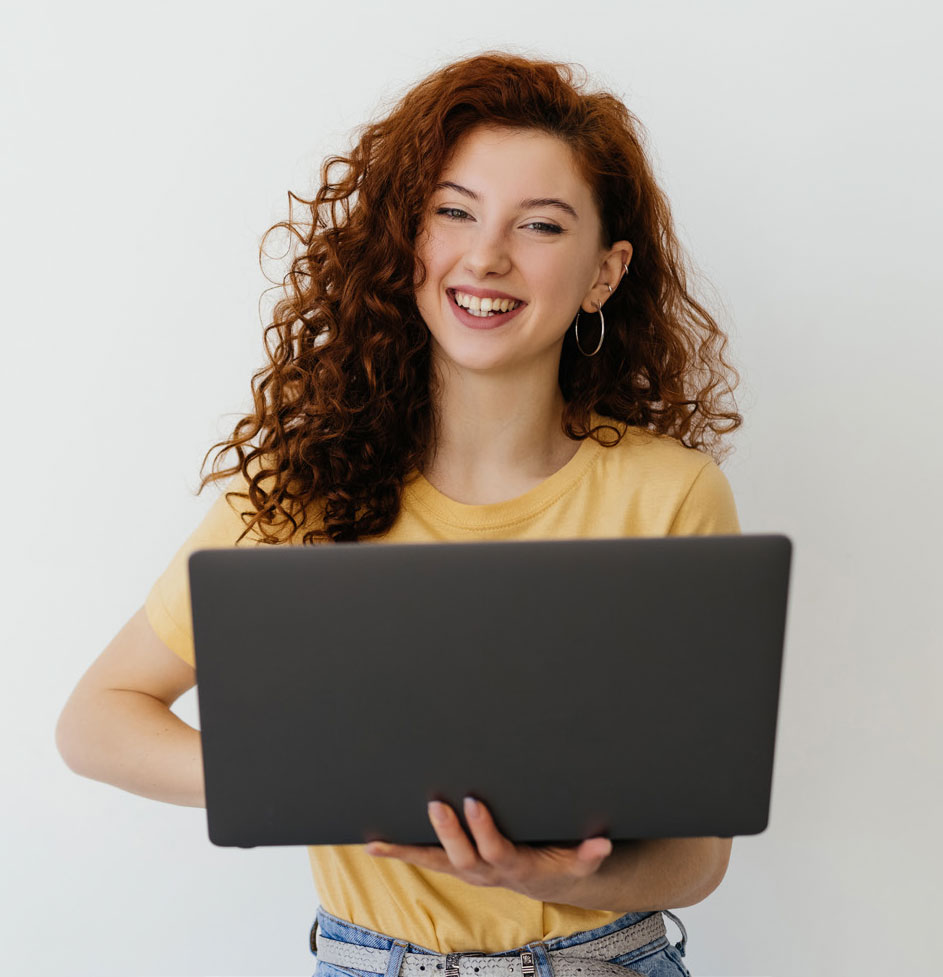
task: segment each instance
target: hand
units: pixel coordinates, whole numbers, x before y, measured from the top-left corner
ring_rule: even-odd
[[[590,838],[575,847],[539,847],[516,845],[499,832],[488,809],[482,802],[466,796],[463,808],[473,837],[469,838],[452,808],[447,804],[435,801],[429,803],[429,818],[443,847],[403,846],[374,841],[365,846],[368,854],[396,858],[429,870],[447,873],[473,885],[504,887],[541,901],[566,903],[582,879],[596,872],[612,851],[612,843],[604,837]]]

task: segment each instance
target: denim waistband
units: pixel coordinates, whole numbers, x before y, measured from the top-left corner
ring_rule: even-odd
[[[588,957],[601,962],[616,961],[625,953],[626,943],[641,946],[650,941],[661,940],[667,945],[662,913],[672,919],[681,931],[682,939],[674,947],[684,956],[687,934],[679,919],[669,911],[628,913],[600,927],[491,953],[476,951],[441,954],[426,947],[371,930],[332,915],[320,907],[310,934],[311,951],[317,953],[317,935],[320,930],[321,943],[344,957],[342,966],[373,973],[383,973],[385,977],[400,977],[409,953],[410,966],[404,970],[426,970],[419,955],[431,955],[427,971],[421,977],[462,977],[461,966],[478,962],[476,968],[465,967],[471,977],[471,971],[503,971],[504,965],[496,966],[501,958],[510,958],[506,969],[519,977],[552,977],[555,969],[559,972],[577,970],[573,961],[577,956],[584,961]],[[579,952],[582,944],[588,944],[585,955]],[[555,966],[551,964],[550,954],[555,958]]]

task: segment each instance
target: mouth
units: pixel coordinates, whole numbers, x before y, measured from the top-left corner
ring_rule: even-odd
[[[481,297],[469,294],[456,289],[447,289],[450,301],[464,312],[477,318],[499,318],[517,310],[527,304],[519,300],[505,297]]]

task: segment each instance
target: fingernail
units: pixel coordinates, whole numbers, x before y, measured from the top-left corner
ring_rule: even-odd
[[[466,796],[464,799],[464,806],[467,817],[475,818],[479,816],[481,812],[481,805],[476,799],[470,796]]]
[[[442,824],[447,821],[448,817],[445,805],[441,802],[437,801],[431,801],[428,806],[429,814],[432,821],[438,824]]]

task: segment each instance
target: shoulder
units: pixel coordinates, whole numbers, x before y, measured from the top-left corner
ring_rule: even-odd
[[[612,466],[644,470],[647,475],[668,479],[675,483],[694,481],[707,463],[714,463],[705,451],[688,447],[674,437],[600,416],[597,420],[608,428],[599,432],[599,437],[604,446],[603,456]],[[616,439],[611,430],[617,431],[620,436],[618,443],[606,444]]]
[[[602,449],[600,461],[603,476],[609,484],[620,486],[627,494],[632,506],[646,515],[645,524],[654,531],[672,535],[741,533],[732,489],[726,475],[706,451],[688,447],[673,437],[601,417],[603,423],[612,424],[623,435],[618,443]],[[608,432],[601,432],[602,440],[609,440]]]
[[[714,461],[709,456],[692,481],[669,530],[669,534],[681,535],[694,534],[737,534],[741,532],[738,515],[731,486],[725,475]]]
[[[291,501],[286,501],[282,491],[286,481],[284,476],[279,478],[275,460],[267,456],[264,460],[257,457],[249,461],[244,472],[240,471],[226,481],[220,480],[216,488],[219,496],[212,505],[199,531],[216,546],[252,546],[264,543],[300,543],[305,530],[311,527],[321,510],[309,501],[303,520]],[[267,509],[264,531],[256,517],[258,512],[252,493]],[[274,512],[264,504],[272,495],[276,500]],[[289,511],[295,516],[298,524],[294,529],[287,517]]]

